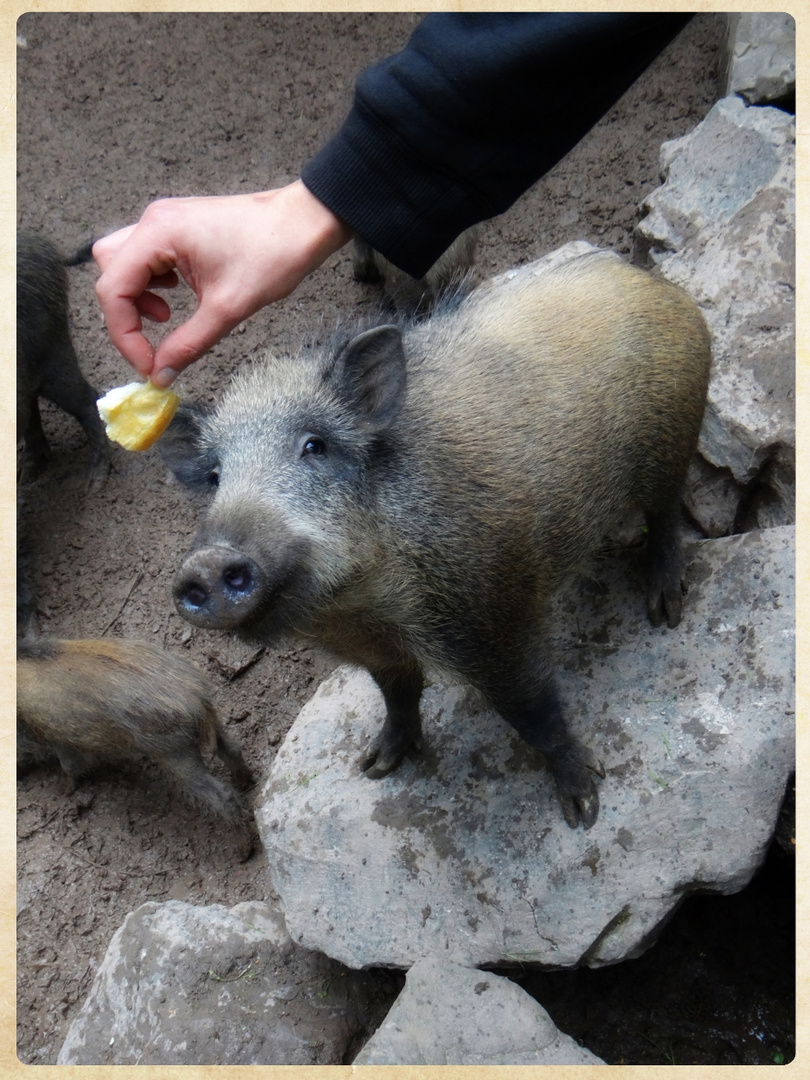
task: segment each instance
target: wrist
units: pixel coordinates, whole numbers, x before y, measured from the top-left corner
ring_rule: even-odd
[[[275,238],[294,252],[298,271],[303,278],[323,263],[325,259],[345,245],[355,235],[351,228],[312,193],[300,179],[280,189],[275,189],[252,196],[256,201],[265,202],[280,200],[273,208],[272,219]]]
[[[304,213],[310,218],[316,230],[320,233],[322,246],[331,248],[334,252],[347,243],[354,235],[354,230],[306,187],[300,178],[290,185],[296,199],[300,204]]]

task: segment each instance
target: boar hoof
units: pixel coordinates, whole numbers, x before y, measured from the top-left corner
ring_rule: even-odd
[[[107,479],[111,470],[111,461],[106,457],[102,459],[95,461],[88,470],[85,489],[87,493],[95,493],[101,491],[106,484]]]
[[[254,782],[254,778],[249,768],[245,765],[241,765],[236,767],[232,774],[232,780],[239,791],[244,791],[250,787]]]
[[[593,777],[594,774],[603,779],[605,775],[603,766],[590,749],[578,743],[574,743],[560,756],[553,760],[552,767],[562,811],[568,826],[576,829],[581,822],[587,830],[596,822],[599,810],[599,797]]]
[[[237,858],[239,862],[244,862],[248,860],[252,854],[254,849],[254,845],[252,837],[248,829],[237,831],[236,842],[236,848]]]
[[[668,628],[673,629],[681,622],[683,606],[683,588],[678,584],[676,587],[653,591],[648,594],[647,604],[649,621],[655,627],[661,626],[665,617]]]
[[[421,747],[421,740],[413,738],[410,732],[404,732],[392,731],[385,727],[371,743],[366,753],[360,760],[359,764],[361,769],[368,778],[378,779],[387,775],[397,767],[408,752],[412,750],[418,751]]]

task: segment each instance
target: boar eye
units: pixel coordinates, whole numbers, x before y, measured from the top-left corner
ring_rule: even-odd
[[[219,481],[221,469],[219,465],[216,465],[210,472],[208,476],[208,482],[210,486],[215,487],[219,486]]]
[[[320,456],[326,454],[326,445],[322,439],[315,437],[308,437],[303,445],[301,455],[302,457],[310,455],[315,456]]]

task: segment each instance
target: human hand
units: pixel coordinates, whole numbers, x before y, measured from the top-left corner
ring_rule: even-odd
[[[282,188],[247,195],[165,199],[149,204],[139,222],[98,240],[92,251],[101,272],[95,288],[112,342],[141,375],[164,387],[239,323],[265,305],[288,296],[301,281],[352,236],[352,230],[309,192],[300,180]],[[153,290],[174,288],[182,277],[195,292],[199,304],[193,315],[154,348],[143,333],[143,319],[165,323],[171,316],[170,304]]]

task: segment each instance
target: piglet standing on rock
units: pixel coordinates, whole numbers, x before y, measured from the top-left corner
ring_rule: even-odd
[[[603,252],[544,268],[525,267],[449,304],[425,322],[377,326],[327,349],[268,359],[243,371],[211,414],[181,410],[163,440],[163,454],[182,481],[212,491],[213,501],[174,583],[175,602],[181,615],[197,626],[232,630],[249,639],[268,643],[285,631],[322,644],[340,659],[367,667],[384,695],[387,719],[361,761],[367,777],[383,777],[421,743],[419,707],[425,667],[460,675],[478,687],[529,744],[542,752],[553,774],[568,825],[593,825],[600,805],[594,777],[605,774],[595,754],[569,734],[549,655],[548,599],[630,505],[644,509],[648,527],[648,612],[653,624],[677,625],[681,614],[680,492],[701,426],[709,375],[711,342],[700,311],[682,291]]]
[[[247,787],[252,778],[237,745],[223,731],[212,703],[212,687],[197,666],[145,642],[106,639],[68,640],[42,638],[17,642],[17,760],[19,772],[40,761],[56,758],[67,776],[70,791],[79,779],[98,763],[123,761],[142,753],[178,781],[187,796],[213,811],[234,829],[239,857],[248,858],[253,843],[238,796],[232,788],[206,770],[200,748],[216,753],[226,766],[236,786]]]

